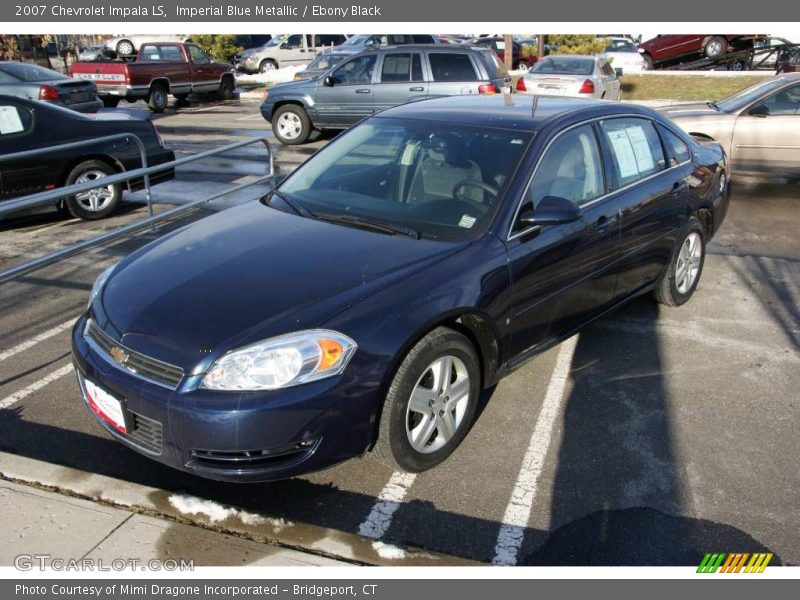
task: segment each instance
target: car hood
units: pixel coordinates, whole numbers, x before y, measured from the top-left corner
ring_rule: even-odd
[[[407,279],[414,271],[445,257],[467,245],[388,235],[300,217],[253,202],[202,220],[150,244],[123,260],[113,271],[92,308],[99,325],[129,348],[189,370],[234,348],[291,331],[317,327],[345,309],[393,283]]]
[[[656,108],[656,110],[669,118],[674,119],[691,117],[692,118],[716,118],[722,116],[724,117],[728,115],[709,106],[705,103],[686,103]]]

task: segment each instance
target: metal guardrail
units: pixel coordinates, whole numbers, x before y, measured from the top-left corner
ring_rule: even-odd
[[[29,261],[0,270],[0,283],[49,265],[89,249],[146,228],[154,226],[159,221],[166,220],[237,191],[269,181],[275,178],[274,165],[274,156],[266,136],[234,143],[218,148],[150,167],[145,167],[102,178],[104,185],[127,181],[141,177],[145,177],[149,191],[149,174],[160,172],[207,157],[225,153],[231,150],[256,143],[263,143],[267,152],[269,173],[253,181],[235,186],[206,198],[194,201],[162,212],[157,215],[153,214],[150,194],[147,194],[150,216],[141,220],[115,229],[92,239],[77,243]],[[64,197],[97,188],[97,180],[83,184],[77,184],[35,194],[4,202],[0,206],[0,216],[25,209],[49,204]],[[0,157],[0,161],[12,158],[18,158],[26,153],[17,153]]]

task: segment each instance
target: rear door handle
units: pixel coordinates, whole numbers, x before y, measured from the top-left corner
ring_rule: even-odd
[[[356,93],[363,94],[367,94],[371,93],[371,90],[369,89],[358,89],[357,88]]]
[[[409,91],[416,92],[420,92],[424,91],[424,87],[411,87],[410,89],[409,87]]]

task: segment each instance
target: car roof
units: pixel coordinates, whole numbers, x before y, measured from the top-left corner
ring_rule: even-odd
[[[377,117],[403,118],[498,128],[532,132],[542,129],[546,124],[559,118],[571,115],[588,118],[619,114],[637,114],[649,117],[657,116],[655,112],[645,107],[633,104],[614,103],[601,100],[509,94],[450,96],[403,104],[383,111]]]
[[[598,57],[598,55],[591,55],[569,54],[552,54],[545,56],[542,60],[551,58],[566,59],[571,59],[575,58],[580,59],[585,59],[596,60]]]

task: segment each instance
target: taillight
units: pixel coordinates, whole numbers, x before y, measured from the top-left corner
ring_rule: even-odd
[[[129,70],[126,67],[124,70],[124,81],[125,85],[131,85],[131,79]]]
[[[586,79],[579,90],[579,94],[593,94],[595,91],[595,87],[593,81]]]
[[[521,91],[523,92],[527,91],[527,89],[523,77],[521,77],[517,80],[516,87],[517,91]]]
[[[269,92],[266,90],[265,89],[262,100],[267,100],[268,96],[269,96]]]
[[[61,100],[58,91],[54,87],[47,85],[41,85],[39,91],[39,95],[37,99],[47,101],[56,101]]]
[[[165,144],[163,139],[159,131],[155,125],[151,122],[150,123],[157,140],[159,147],[164,148]]]
[[[479,94],[494,94],[498,92],[498,90],[494,83],[487,84],[483,84],[478,87]]]

